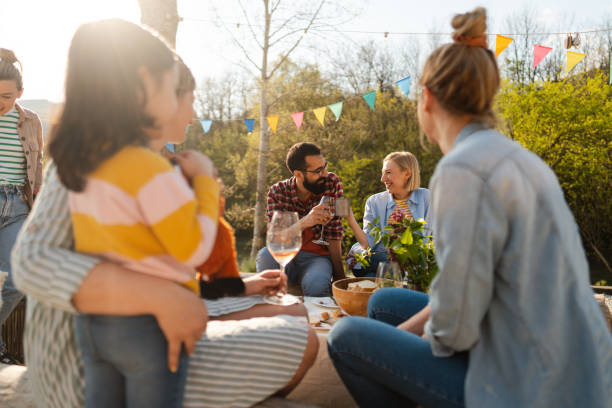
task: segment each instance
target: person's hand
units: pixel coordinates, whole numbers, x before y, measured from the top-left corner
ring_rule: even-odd
[[[329,212],[329,206],[326,204],[319,204],[312,208],[308,215],[307,215],[300,220],[301,225],[303,229],[316,225],[320,224],[324,225],[328,223],[332,218]]]
[[[416,335],[420,336],[424,336],[424,328],[425,324],[431,315],[431,309],[429,305],[427,305],[420,311],[414,315],[409,319],[398,325],[397,328],[408,331]]]
[[[279,292],[286,293],[287,283],[287,276],[279,270],[265,270],[265,271],[244,279],[245,287],[245,295],[264,294],[275,294]]]
[[[178,153],[174,156],[186,178],[190,180],[199,175],[202,175],[214,178],[217,178],[217,172],[211,160],[205,155],[199,152],[189,150]]]
[[[192,354],[195,348],[196,343],[202,336],[205,331],[208,319],[208,312],[206,307],[204,301],[193,292],[180,285],[177,284],[167,292],[168,298],[159,300],[160,306],[155,315],[161,330],[164,334],[168,343],[168,364],[170,371],[175,372],[178,368],[179,357],[181,350],[181,346],[184,345],[187,353]]]

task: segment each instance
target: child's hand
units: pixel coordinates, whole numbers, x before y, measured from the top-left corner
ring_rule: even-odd
[[[202,175],[215,178],[217,173],[211,160],[205,155],[199,152],[189,150],[181,152],[174,157],[180,166],[183,173],[188,180],[191,180],[198,175]]]

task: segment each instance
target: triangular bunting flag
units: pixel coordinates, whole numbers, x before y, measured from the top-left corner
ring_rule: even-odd
[[[533,64],[532,68],[536,69],[535,68],[552,49],[553,48],[539,45],[534,45],[534,51]]]
[[[362,95],[362,96],[368,105],[373,110],[375,110],[375,103],[376,95],[376,91],[372,91],[370,92]]]
[[[410,91],[410,84],[411,80],[410,76],[407,77],[402,79],[396,82],[396,83],[402,92],[407,96],[409,95]]]
[[[275,116],[267,116],[266,118],[271,129],[274,134],[276,134],[277,125],[279,120],[279,116],[277,115],[273,115]]]
[[[500,55],[508,46],[513,40],[513,38],[500,35],[496,35],[496,49],[495,51],[496,57]]]
[[[336,121],[338,121],[342,112],[343,104],[343,102],[338,102],[327,106],[332,111],[336,118]]]
[[[252,133],[254,125],[255,119],[245,119],[244,122],[250,134],[251,133]]]
[[[586,54],[575,52],[570,51],[566,51],[566,68],[565,73],[567,73],[573,69],[580,61],[586,57]]]
[[[321,125],[322,126],[324,127],[324,123],[325,115],[327,107],[325,106],[313,110],[315,116]]]
[[[296,125],[298,132],[300,129],[302,124],[304,112],[300,112],[291,114],[293,120]]]
[[[200,121],[205,134],[210,130],[212,122],[212,120],[202,120]]]
[[[174,144],[170,143],[166,143],[165,145],[166,149],[167,149],[171,152],[173,153],[175,152],[175,148]]]

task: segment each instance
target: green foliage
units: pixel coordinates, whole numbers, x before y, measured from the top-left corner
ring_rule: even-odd
[[[434,243],[431,236],[425,236],[423,228],[426,223],[423,219],[413,220],[400,213],[393,213],[391,222],[383,228],[379,228],[379,219],[375,219],[373,223],[374,227],[371,232],[376,243],[381,242],[388,250],[390,262],[396,262],[405,273],[409,286],[417,290],[427,292],[431,282],[438,272],[438,268],[435,256]],[[356,260],[365,266],[369,265],[370,250],[362,254],[356,253]]]
[[[612,90],[603,74],[592,74],[573,77],[557,82],[534,83],[527,86],[509,83],[504,84],[497,101],[505,133],[542,158],[556,173],[570,208],[579,226],[583,239],[588,246],[599,248],[610,254],[612,250],[612,157]]]

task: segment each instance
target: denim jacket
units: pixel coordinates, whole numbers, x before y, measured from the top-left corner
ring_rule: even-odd
[[[469,351],[469,364],[465,385],[466,407],[609,407],[612,402],[612,338],[589,284],[589,270],[577,226],[554,173],[539,157],[485,125],[473,122],[460,132],[451,150],[438,164],[431,182],[432,205],[437,258],[440,270],[430,289],[431,316],[424,329],[435,356],[449,356],[456,352]]]
[[[386,249],[381,242],[375,244],[374,238],[371,234],[373,227],[377,225],[382,229],[386,226],[390,215],[395,210],[396,205],[392,195],[389,192],[385,191],[373,195],[368,198],[365,205],[365,212],[363,220],[364,231],[368,240],[369,246],[373,252],[383,251]],[[431,214],[429,210],[429,190],[424,188],[418,188],[411,193],[409,197],[409,207],[414,219],[418,219],[423,218],[427,222],[425,234],[430,234],[431,230],[427,230],[427,226],[431,226]],[[349,251],[348,258],[352,253],[363,250],[359,243],[355,243]],[[378,216],[378,224],[373,223]]]

